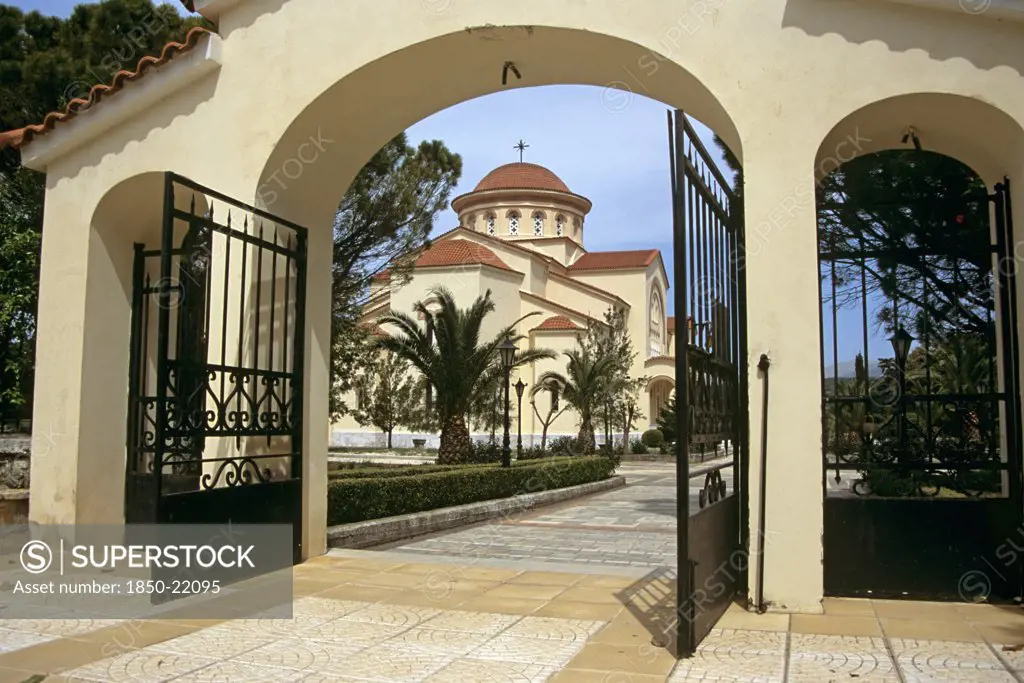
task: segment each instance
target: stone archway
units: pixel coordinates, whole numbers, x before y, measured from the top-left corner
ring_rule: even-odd
[[[440,108],[502,89],[558,83],[595,84],[595,105],[614,115],[638,93],[680,107],[715,130],[744,162],[750,352],[772,354],[774,386],[793,389],[774,394],[767,428],[772,460],[782,463],[768,479],[770,532],[782,528],[767,559],[766,596],[772,603],[802,610],[821,609],[820,474],[803,465],[816,455],[814,422],[821,400],[820,375],[806,353],[819,337],[813,201],[814,175],[822,139],[849,139],[836,123],[865,106],[917,92],[956,94],[968,102],[945,129],[964,144],[987,149],[987,161],[971,162],[984,176],[1024,175],[1020,154],[998,117],[1024,123],[1024,79],[1018,70],[1020,31],[1005,22],[877,3],[850,21],[846,5],[767,0],[753,8],[694,2],[683,8],[653,0],[589,3],[585,18],[574,5],[530,0],[523,2],[422,3],[413,12],[403,0],[337,4],[318,0],[211,0],[200,5],[218,24],[219,36],[206,36],[192,49],[23,146],[23,161],[48,175],[37,358],[42,382],[35,399],[36,439],[62,434],[48,451],[55,487],[32,508],[35,521],[116,522],[122,517],[117,482],[90,480],[87,468],[118,468],[125,429],[121,402],[109,401],[110,384],[83,380],[89,370],[126,366],[126,345],[102,346],[102,320],[123,319],[128,305],[118,294],[118,268],[92,233],[91,216],[112,188],[129,178],[169,169],[234,197],[262,205],[311,229],[306,331],[305,439],[310,453],[325,452],[331,211],[361,166],[389,136]],[[325,455],[304,461],[304,548],[313,555],[324,548]],[[941,46],[936,52],[904,52],[905,40],[863,45],[865,17],[891,35],[913,36],[914,46]],[[750,362],[750,433],[761,434],[760,378]],[[898,135],[879,114],[874,138],[895,145]],[[502,82],[503,64],[512,61],[521,75]],[[93,317],[96,300],[111,306],[111,313]],[[972,119],[984,107],[1002,114]],[[1024,203],[1018,202],[1016,223],[1024,224]]]

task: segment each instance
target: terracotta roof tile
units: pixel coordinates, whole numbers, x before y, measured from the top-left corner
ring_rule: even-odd
[[[455,266],[456,265],[487,265],[501,269],[515,272],[492,251],[488,248],[471,241],[463,239],[437,241],[421,253],[414,264],[415,268]]]
[[[569,267],[570,271],[642,268],[649,266],[659,254],[658,249],[649,249],[645,250],[619,251],[590,252],[583,255]]]
[[[667,323],[666,325],[668,334],[675,334],[675,316],[667,316]]]
[[[163,47],[159,56],[146,56],[140,59],[133,71],[119,71],[113,78],[111,84],[97,84],[91,88],[86,99],[76,98],[70,101],[63,110],[48,113],[40,123],[0,133],[0,150],[9,147],[20,148],[28,144],[36,137],[53,130],[56,124],[68,121],[78,114],[99,104],[101,100],[114,94],[122,89],[126,83],[142,78],[150,69],[164,65],[176,57],[193,49],[203,37],[212,32],[202,27],[194,27],[188,33],[183,42],[169,42]]]
[[[557,191],[567,193],[571,193],[567,185],[555,174],[551,170],[536,164],[521,162],[516,162],[501,166],[491,171],[477,185],[473,191],[480,191],[506,189],[536,189]]]
[[[583,329],[568,318],[564,316],[553,316],[548,318],[538,326],[533,328],[533,330],[574,330],[578,331]]]

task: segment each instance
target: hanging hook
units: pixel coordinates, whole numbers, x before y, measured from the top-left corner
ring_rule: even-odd
[[[517,79],[521,79],[521,74],[513,61],[506,61],[503,66],[502,77],[502,84],[503,86],[507,85],[508,79],[508,73],[510,69]]]

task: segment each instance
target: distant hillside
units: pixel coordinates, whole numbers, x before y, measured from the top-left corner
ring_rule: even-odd
[[[851,379],[855,378],[855,359],[839,363],[838,368],[838,377],[841,379]],[[869,376],[874,377],[881,376],[882,372],[877,360],[873,360],[870,364],[869,369]],[[830,380],[835,377],[834,366],[830,365],[826,367],[824,375],[826,380]]]

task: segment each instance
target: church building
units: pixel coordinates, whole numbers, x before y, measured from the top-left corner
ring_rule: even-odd
[[[416,258],[410,277],[392,282],[387,270],[376,277],[361,322],[376,327],[376,320],[390,310],[410,312],[415,302],[426,299],[431,288],[441,285],[451,290],[462,308],[490,289],[497,310],[486,318],[481,338],[489,338],[516,318],[535,312],[520,328],[520,348],[550,348],[560,355],[556,360],[543,360],[520,370],[518,378],[527,384],[522,401],[523,446],[539,445],[543,425],[530,404],[530,389],[546,370],[566,371],[563,352],[572,349],[591,321],[602,321],[608,308],[623,309],[637,356],[630,376],[648,378],[639,402],[644,415],[634,426],[639,433],[652,424],[674,388],[673,317],[665,315],[669,282],[659,249],[620,251],[588,251],[585,246],[586,217],[593,205],[589,199],[572,191],[554,172],[537,164],[518,162],[500,166],[482,178],[473,191],[455,198],[451,204],[459,219],[459,226],[437,237]],[[384,437],[371,426],[360,426],[350,415],[331,425],[331,446],[384,446]],[[548,437],[577,434],[579,417],[570,408],[549,425]],[[428,447],[438,445],[435,434],[414,434],[400,427],[393,435],[394,447],[411,446],[413,438],[426,438]],[[546,418],[551,398],[546,392],[536,396],[536,411]],[[516,397],[514,389],[510,396],[512,445],[516,442]],[[602,425],[594,422],[599,444],[603,439]],[[346,401],[353,406],[358,399],[353,393]],[[473,431],[478,441],[488,435]]]

